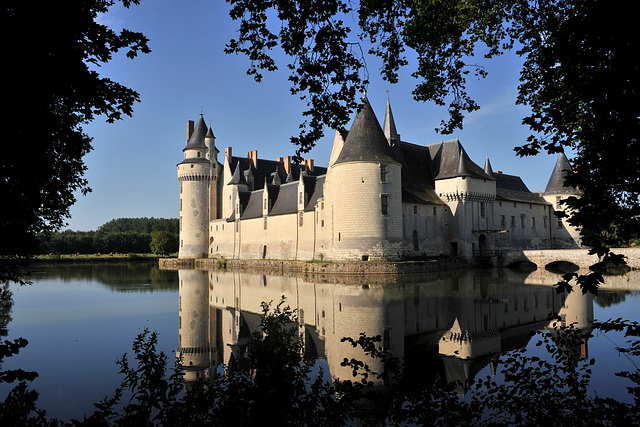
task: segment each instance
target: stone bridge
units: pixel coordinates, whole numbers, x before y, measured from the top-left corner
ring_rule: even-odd
[[[508,265],[519,262],[528,261],[534,263],[540,268],[560,262],[566,262],[574,264],[581,268],[588,268],[599,261],[598,257],[594,255],[590,255],[588,249],[566,249],[562,250],[536,250],[512,251],[503,253],[503,265]],[[620,248],[611,250],[613,253],[625,255],[627,263],[630,268],[636,270],[640,269],[640,248]]]

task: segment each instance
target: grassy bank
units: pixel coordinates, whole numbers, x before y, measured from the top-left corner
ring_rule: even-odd
[[[177,257],[177,253],[171,254],[168,256],[149,253],[113,253],[105,254],[97,253],[95,254],[57,254],[37,255],[33,257],[32,262],[101,262],[134,261],[156,261],[161,258],[168,258]]]

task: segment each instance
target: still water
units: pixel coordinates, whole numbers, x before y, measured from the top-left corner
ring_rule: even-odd
[[[559,315],[566,324],[573,323],[588,332],[592,321],[613,318],[640,320],[640,277],[637,272],[607,280],[611,289],[603,289],[597,297],[576,292],[558,296],[550,285],[558,281],[558,274],[546,271],[524,272],[505,269],[452,271],[396,278],[377,276],[372,278],[327,276],[303,277],[240,272],[184,270],[176,271],[159,270],[154,264],[139,263],[119,264],[38,266],[31,286],[12,285],[13,301],[7,338],[25,337],[30,344],[17,355],[4,361],[2,369],[22,368],[40,373],[31,386],[40,392],[39,406],[50,416],[67,420],[92,412],[92,404],[111,394],[121,380],[115,360],[130,351],[134,337],[146,328],[159,332],[159,349],[173,358],[177,352],[184,357],[187,380],[208,375],[217,363],[226,363],[245,352],[249,335],[260,322],[261,302],[287,300],[287,304],[297,309],[306,346],[314,352],[334,377],[348,376],[339,365],[343,357],[362,357],[340,339],[345,336],[357,337],[361,332],[383,336],[383,345],[407,361],[416,374],[430,378],[434,376],[465,382],[497,372],[500,352],[524,347],[537,351],[531,332],[549,327],[549,315]],[[640,362],[620,356],[614,348],[625,343],[624,336],[598,333],[584,342],[580,349],[583,356],[597,359],[592,382],[593,392],[629,402],[624,379],[613,376],[613,371],[634,369]],[[9,386],[1,385],[0,398],[5,398]]]

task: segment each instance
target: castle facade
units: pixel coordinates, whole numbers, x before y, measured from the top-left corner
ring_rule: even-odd
[[[230,146],[225,149],[223,163],[219,162],[213,131],[201,117],[197,123],[189,121],[183,161],[177,165],[180,185],[180,258],[215,257],[255,259],[384,260],[422,259],[444,256],[476,260],[494,257],[506,250],[568,248],[580,246],[579,233],[554,214],[563,198],[580,195],[575,189],[564,186],[564,175],[572,170],[564,154],[560,154],[545,191],[541,193],[531,192],[519,177],[492,170],[488,156],[483,168],[473,162],[457,139],[426,145],[418,145],[400,140],[388,100],[382,127],[368,102],[366,98],[349,131],[336,132],[328,166],[319,168],[311,159],[295,165],[289,156],[272,160],[259,159],[257,150],[249,152],[246,157],[234,156]]]

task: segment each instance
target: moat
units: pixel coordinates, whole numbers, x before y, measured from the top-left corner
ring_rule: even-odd
[[[479,376],[492,375],[500,365],[500,354],[512,349],[536,350],[530,333],[549,328],[551,315],[588,332],[592,321],[617,318],[640,321],[640,275],[636,271],[608,282],[617,289],[604,288],[597,296],[575,292],[569,295],[557,295],[551,285],[560,275],[541,268],[533,272],[508,269],[456,270],[398,276],[380,275],[369,276],[282,274],[224,270],[163,270],[148,262],[110,265],[40,265],[31,286],[9,286],[14,298],[5,339],[26,338],[30,344],[17,355],[4,361],[1,369],[21,369],[37,371],[40,375],[31,385],[40,393],[39,406],[47,410],[49,416],[63,419],[80,418],[92,411],[92,404],[111,394],[120,383],[115,360],[131,350],[131,342],[145,328],[159,332],[159,349],[171,356],[183,354],[188,380],[210,375],[218,363],[226,363],[246,350],[247,338],[260,321],[261,301],[279,301],[283,296],[300,317],[299,327],[307,346],[334,377],[344,376],[338,360],[356,355],[340,341],[343,336],[356,337],[362,332],[383,337],[382,345],[404,358],[417,375],[436,376],[465,383]],[[584,356],[596,359],[591,387],[600,395],[628,401],[626,380],[612,375],[619,369],[631,369],[639,360],[628,360],[614,350],[626,341],[622,335],[596,334],[584,342],[580,349]],[[0,392],[3,399],[10,387],[2,385]]]

